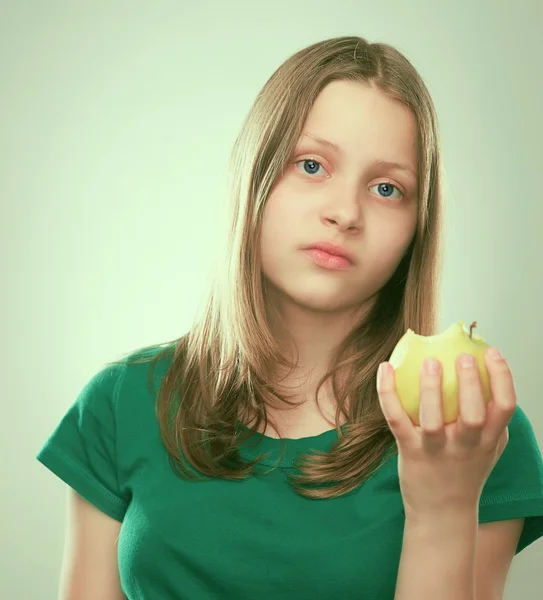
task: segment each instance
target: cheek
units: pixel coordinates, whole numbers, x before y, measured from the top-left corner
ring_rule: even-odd
[[[272,245],[276,248],[286,247],[289,245],[300,243],[299,235],[304,233],[300,230],[300,225],[303,221],[303,216],[301,213],[302,206],[300,202],[293,201],[292,194],[290,194],[280,186],[277,186],[270,195],[265,205],[262,217],[261,232],[261,245],[265,251],[269,251],[269,246]]]
[[[269,197],[263,212],[261,224],[260,248],[262,267],[265,272],[272,268],[277,255],[281,252],[281,245],[285,243],[285,238],[289,236],[286,227],[287,222],[284,215],[284,208],[281,204],[279,197],[275,193]]]
[[[372,246],[373,250],[372,254],[377,257],[376,264],[378,264],[380,270],[385,272],[390,276],[393,274],[407,250],[415,232],[415,226],[410,223],[409,226],[388,229],[379,236],[375,236]]]

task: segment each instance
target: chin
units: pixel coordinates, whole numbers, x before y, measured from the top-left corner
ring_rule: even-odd
[[[301,273],[287,278],[280,278],[264,276],[264,297],[280,306],[286,307],[290,306],[309,311],[328,313],[338,313],[358,307],[364,302],[364,289],[353,290],[352,282],[343,281],[339,279],[335,280],[329,276],[317,277],[313,274],[309,277]]]
[[[299,284],[295,289],[286,290],[282,292],[281,296],[288,302],[308,311],[331,313],[342,312],[351,308],[355,305],[359,305],[361,301],[348,297],[346,289],[330,289],[330,286],[314,286],[310,289],[303,289]]]

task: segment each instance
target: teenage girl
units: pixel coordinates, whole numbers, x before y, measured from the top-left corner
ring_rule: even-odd
[[[394,48],[355,37],[340,37],[319,42],[294,54],[276,70],[257,97],[233,149],[229,221],[208,300],[188,333],[175,341],[142,349],[106,366],[91,378],[41,450],[37,459],[67,483],[70,491],[67,539],[60,596],[64,600],[501,600],[512,557],[543,535],[543,462],[530,421],[518,405],[509,366],[494,347],[485,357],[493,395],[487,409],[482,401],[478,373],[466,355],[459,358],[460,414],[456,422],[443,425],[439,362],[429,361],[421,371],[420,426],[413,423],[398,401],[389,356],[407,327],[424,336],[437,333],[443,199],[440,148],[435,110],[427,89],[411,63]]]

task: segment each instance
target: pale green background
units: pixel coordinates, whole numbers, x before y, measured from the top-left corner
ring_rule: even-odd
[[[242,121],[255,96],[275,68],[294,51],[323,38],[353,33],[396,45],[416,64],[433,95],[441,121],[449,198],[442,327],[456,320],[478,320],[480,333],[503,350],[514,370],[519,400],[532,421],[540,444],[543,440],[541,357],[543,269],[542,118],[543,3],[539,0],[391,1],[315,1],[145,2],[141,1],[0,1],[0,146],[2,359],[0,597],[7,600],[55,599],[63,544],[65,486],[34,460],[34,455],[87,380],[107,361],[140,346],[177,337],[186,330],[200,301],[214,243],[228,155]],[[543,543],[541,539],[514,560],[506,599],[536,600],[543,585]]]

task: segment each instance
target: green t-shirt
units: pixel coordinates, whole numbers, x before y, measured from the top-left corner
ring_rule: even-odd
[[[267,475],[254,475],[243,481],[212,479],[194,482],[181,480],[173,471],[161,441],[153,398],[147,383],[148,364],[108,365],[91,378],[38,454],[38,460],[103,512],[122,523],[118,547],[118,561],[122,588],[128,600],[326,600],[393,599],[402,543],[404,516],[397,471],[397,456],[388,459],[365,484],[345,496],[324,500],[302,498],[290,488],[286,477],[297,455],[312,449],[328,451],[338,437],[335,429],[313,437],[286,441],[287,449],[280,467]],[[543,462],[530,422],[522,409],[518,407],[511,421],[509,443],[487,481],[480,502],[479,519],[480,523],[526,517],[517,553],[543,535]],[[246,443],[241,451],[248,459],[263,451],[273,453],[263,466],[273,464],[281,449],[281,440],[254,434],[261,444]],[[157,365],[153,382],[156,388],[171,359],[163,359]]]

